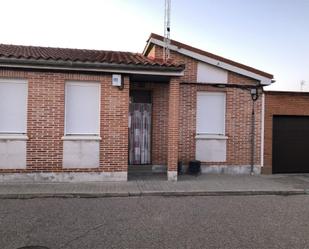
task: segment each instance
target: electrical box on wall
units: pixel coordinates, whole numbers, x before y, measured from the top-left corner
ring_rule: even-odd
[[[122,85],[122,78],[120,74],[113,74],[112,77],[112,86],[116,86],[121,87]]]

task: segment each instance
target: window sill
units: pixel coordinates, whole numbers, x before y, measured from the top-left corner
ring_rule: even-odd
[[[216,140],[227,140],[228,138],[228,137],[224,135],[210,134],[198,134],[194,137],[197,139],[203,140],[203,139],[207,140],[207,139],[211,140],[209,139]]]
[[[102,140],[102,138],[98,136],[85,136],[71,135],[67,136],[69,135],[65,136],[64,135],[61,139],[65,141],[78,141],[83,140],[98,141]]]
[[[0,134],[0,140],[27,140],[29,139],[27,135],[21,134]]]

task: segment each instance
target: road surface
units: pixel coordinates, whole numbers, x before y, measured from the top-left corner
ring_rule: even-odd
[[[195,248],[273,248],[309,248],[309,196],[227,196],[223,197],[137,197],[84,199],[70,198],[61,198],[17,200],[0,200],[0,249],[14,249],[24,246],[45,246],[51,249],[65,249],[138,248]]]

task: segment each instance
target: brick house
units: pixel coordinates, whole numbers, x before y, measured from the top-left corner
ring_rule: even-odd
[[[166,170],[169,180],[177,180],[177,167],[179,160],[186,166],[190,160],[196,159],[202,161],[202,172],[242,173],[260,172],[263,159],[263,106],[262,87],[272,83],[273,75],[175,41],[170,41],[170,58],[166,63],[163,59],[164,42],[162,36],[151,34],[142,54],[122,52],[20,46],[10,45],[0,45],[0,167],[1,182],[15,180],[78,181],[127,180],[128,165],[152,165],[153,169]]]
[[[309,173],[309,168],[308,164],[309,160],[309,155],[308,151],[309,143],[309,92],[295,92],[273,91],[265,91],[265,140],[264,153],[265,161],[263,169],[263,173],[267,174],[276,173]]]

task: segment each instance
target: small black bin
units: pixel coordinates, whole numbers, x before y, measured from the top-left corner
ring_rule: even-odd
[[[178,164],[178,170],[177,168],[178,175],[182,175],[183,174],[182,165],[183,165],[182,161],[179,161]]]
[[[193,160],[189,162],[189,174],[197,175],[198,174],[201,172],[201,162],[197,160]]]

